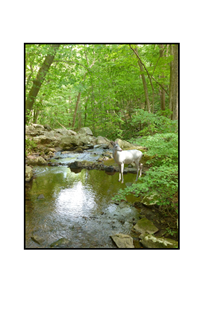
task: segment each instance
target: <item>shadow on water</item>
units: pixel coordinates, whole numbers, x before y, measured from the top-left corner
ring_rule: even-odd
[[[72,248],[116,248],[109,236],[120,232],[130,234],[132,226],[132,222],[135,212],[131,213],[126,217],[117,215],[117,205],[112,202],[112,197],[117,193],[120,188],[124,188],[128,183],[135,182],[135,175],[131,174],[124,175],[124,184],[118,183],[118,173],[112,174],[96,170],[82,170],[76,173],[67,168],[62,166],[54,167],[45,167],[35,166],[35,177],[32,182],[26,185],[25,219],[26,227],[26,248],[49,248],[51,244],[59,239],[64,238],[68,239],[68,243],[67,247]]]

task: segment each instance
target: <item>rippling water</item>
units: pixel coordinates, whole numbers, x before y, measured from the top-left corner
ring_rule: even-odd
[[[35,177],[31,183],[26,184],[26,215],[25,219],[26,227],[26,248],[49,248],[52,243],[62,238],[66,238],[69,242],[67,247],[72,248],[112,248],[116,247],[109,236],[120,232],[129,233],[132,227],[132,218],[136,212],[134,207],[132,212],[129,212],[127,217],[121,216],[121,213],[117,210],[118,206],[114,205],[111,199],[118,191],[120,188],[124,188],[126,183],[135,182],[135,175],[131,174],[124,175],[124,184],[118,183],[118,172],[110,176],[103,171],[93,170],[88,171],[83,169],[80,173],[74,173],[68,168],[63,166],[59,167],[46,167],[34,166]],[[38,244],[32,239],[39,239]]]

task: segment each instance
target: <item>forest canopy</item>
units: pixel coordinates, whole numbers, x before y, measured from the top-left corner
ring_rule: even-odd
[[[126,139],[140,135],[159,133],[165,131],[165,126],[171,126],[171,122],[176,123],[178,118],[178,44],[45,44],[25,44],[26,92],[26,124],[34,123],[49,124],[53,129],[62,126],[66,128],[76,130],[82,127],[90,127],[95,135],[104,135],[113,139],[118,137]]]

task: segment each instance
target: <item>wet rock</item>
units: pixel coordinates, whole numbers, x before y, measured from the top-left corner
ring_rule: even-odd
[[[172,239],[166,238],[158,238],[150,234],[151,235],[144,235],[143,239],[141,240],[140,241],[143,246],[147,248],[178,248],[178,242]]]
[[[134,248],[133,239],[133,238],[128,235],[124,234],[120,234],[122,233],[118,234],[115,235],[111,236],[110,236],[115,243],[118,248]]]
[[[31,238],[35,243],[40,244],[44,242],[44,239],[41,237],[37,235],[32,236]]]
[[[72,169],[81,168],[85,168],[89,169],[94,165],[96,164],[93,162],[87,161],[83,160],[85,161],[75,161],[69,164],[69,168]]]
[[[26,165],[25,176],[25,181],[28,182],[32,179],[33,175],[33,171],[31,167]]]
[[[66,238],[62,238],[54,242],[49,246],[52,248],[64,248],[68,247],[69,240]]]
[[[143,234],[147,233],[152,234],[157,232],[158,230],[158,229],[151,221],[146,218],[141,218],[143,219],[138,220],[135,226],[134,225],[134,229],[142,233]]]

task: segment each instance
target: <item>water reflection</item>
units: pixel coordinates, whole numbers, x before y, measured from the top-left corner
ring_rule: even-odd
[[[119,189],[124,188],[126,183],[132,183],[135,179],[135,175],[129,174],[124,176],[125,184],[118,183],[118,173],[110,176],[103,171],[93,170],[83,170],[79,173],[72,172],[69,168],[63,167],[39,167],[35,166],[35,178],[32,183],[27,185],[26,192],[26,216],[25,220],[26,224],[26,247],[29,248],[49,248],[51,243],[63,237],[69,239],[69,247],[74,248],[89,248],[93,247],[98,248],[107,247],[111,248],[115,247],[109,235],[121,232],[130,233],[131,229],[124,224],[123,217],[118,217],[116,213],[116,208],[113,212],[105,210],[113,204],[112,197],[117,193]],[[42,239],[40,244],[35,243],[32,239],[35,237]],[[43,194],[44,198],[38,199],[39,194]]]
[[[89,212],[93,209],[95,210],[97,206],[96,207],[96,203],[94,199],[94,195],[92,191],[84,187],[82,181],[80,181],[76,183],[70,188],[66,189],[60,191],[55,202],[55,209],[59,215],[68,215],[68,216],[72,215],[75,217],[80,215],[84,215],[84,214]]]

